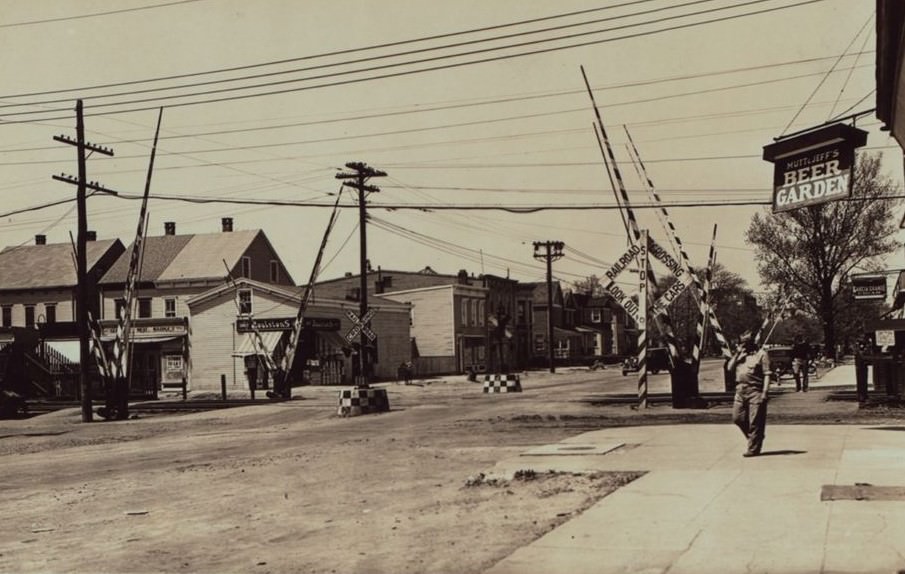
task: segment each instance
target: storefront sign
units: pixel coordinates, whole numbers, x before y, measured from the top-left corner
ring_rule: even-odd
[[[137,339],[153,337],[170,336],[174,337],[184,335],[188,332],[184,324],[164,325],[141,325],[133,323],[130,327],[130,337]],[[107,337],[116,337],[116,326],[107,326],[102,328],[102,336]]]
[[[296,319],[292,317],[286,318],[245,318],[238,318],[236,322],[236,332],[243,333],[255,331],[261,332],[272,331],[288,331],[292,329]]]
[[[293,329],[296,320],[294,317],[278,318],[251,318],[237,318],[236,327],[237,332],[243,333],[255,330],[259,332],[276,331],[288,331]],[[340,328],[340,320],[337,318],[303,317],[303,329],[317,331],[338,331]]]
[[[764,159],[774,163],[773,212],[784,212],[807,206],[820,204],[849,197],[851,193],[854,170],[855,149],[866,144],[867,132],[844,124],[836,124],[786,139],[764,147]]]
[[[883,275],[858,275],[852,277],[852,282],[853,296],[855,300],[885,300],[887,296],[886,285],[886,277]]]

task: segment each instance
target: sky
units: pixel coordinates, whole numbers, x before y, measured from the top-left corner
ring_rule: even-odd
[[[867,0],[729,0],[476,0],[472,1],[226,0],[0,0],[0,247],[32,243],[36,234],[46,234],[50,243],[66,242],[76,229],[75,203],[29,209],[75,197],[75,187],[52,179],[52,174],[77,174],[75,148],[52,140],[56,134],[75,138],[74,100],[83,98],[87,141],[114,149],[114,158],[95,153],[88,160],[88,179],[133,198],[143,191],[159,106],[164,107],[151,193],[149,234],[162,235],[165,221],[176,221],[177,233],[217,233],[221,217],[233,217],[235,229],[263,229],[298,284],[307,281],[340,184],[336,177],[347,162],[364,162],[388,175],[369,181],[381,190],[369,195],[368,256],[374,268],[498,274],[524,281],[543,280],[545,265],[534,257],[533,241],[564,241],[564,257],[554,263],[554,277],[567,283],[603,273],[626,250],[626,232],[593,129],[595,117],[580,69],[584,67],[639,223],[662,245],[670,238],[625,147],[630,134],[694,266],[705,266],[714,225],[718,223],[717,260],[761,290],[752,248],[744,239],[752,215],[770,208],[737,203],[769,202],[773,165],[761,160],[762,148],[779,136],[874,107],[875,1]],[[134,238],[140,202],[96,195],[88,200],[89,227],[101,238],[119,237],[127,246]],[[321,280],[358,272],[358,210],[344,207],[328,240]],[[901,152],[871,112],[857,120],[870,134],[865,151],[882,154],[885,173],[902,185]],[[178,202],[163,197],[299,203],[303,206]],[[902,250],[888,259],[889,267],[903,267]],[[346,189],[339,202],[352,207],[356,197]]]

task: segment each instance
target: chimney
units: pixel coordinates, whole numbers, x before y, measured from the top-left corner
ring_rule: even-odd
[[[225,217],[221,219],[222,228],[222,232],[233,232],[233,218],[229,217]]]
[[[36,235],[35,236],[35,245],[46,245],[46,235],[40,234]]]
[[[164,231],[165,235],[176,235],[176,226],[175,222],[169,221],[164,222]]]
[[[468,275],[467,271],[463,269],[464,270],[459,270],[457,277],[458,283],[463,285],[467,285],[469,284]]]
[[[86,241],[96,241],[97,239],[97,235],[96,231],[90,230],[86,232]]]

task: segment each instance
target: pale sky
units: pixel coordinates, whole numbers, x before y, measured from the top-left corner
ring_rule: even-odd
[[[87,176],[115,190],[138,195],[143,189],[157,109],[108,113],[274,91],[286,93],[165,109],[151,192],[160,195],[329,203],[339,186],[334,174],[348,161],[362,161],[389,174],[372,182],[383,189],[370,197],[369,259],[384,269],[486,272],[527,281],[542,280],[545,268],[532,257],[532,241],[561,240],[567,255],[553,266],[555,277],[567,282],[603,272],[625,249],[625,231],[618,211],[578,210],[515,214],[502,211],[384,210],[381,205],[497,205],[513,207],[613,205],[614,200],[591,125],[595,119],[579,68],[585,66],[633,203],[650,201],[629,159],[623,125],[627,125],[663,201],[714,205],[669,208],[694,265],[705,265],[713,223],[719,223],[718,260],[759,288],[752,252],[743,237],[752,215],[763,207],[726,205],[737,201],[769,201],[773,166],[761,159],[762,148],[778,135],[819,124],[836,115],[874,108],[874,0],[824,0],[796,7],[801,0],[491,0],[454,2],[385,0],[380,2],[263,0],[0,0],[0,214],[75,196],[75,187],[51,180],[53,173],[76,174],[75,149],[53,141],[53,135],[75,136],[74,99],[85,99],[87,140],[114,149],[116,157],[91,156]],[[151,200],[150,234],[163,234],[163,221],[176,221],[178,233],[216,232],[224,215],[234,217],[236,229],[264,229],[298,283],[306,281],[330,211],[326,208],[187,203]],[[0,246],[30,243],[42,232],[53,243],[67,241],[76,227],[74,203],[2,217]],[[105,197],[89,198],[89,225],[101,238],[118,237],[128,246],[135,234],[139,202]],[[357,211],[344,209],[327,248],[322,280],[358,270]],[[901,151],[870,114],[857,123],[870,131],[867,149],[884,154],[884,170],[902,183]],[[595,44],[418,73],[414,70],[590,42]],[[638,210],[639,221],[665,246],[668,236],[655,210]],[[787,9],[646,35],[639,33],[777,8]],[[379,48],[373,46],[422,38],[427,40]],[[895,268],[903,265],[901,250],[888,263]],[[334,85],[380,75],[394,77]],[[793,126],[786,126],[810,97]],[[148,91],[188,84],[179,90]]]

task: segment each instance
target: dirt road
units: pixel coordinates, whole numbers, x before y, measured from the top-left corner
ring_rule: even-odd
[[[584,509],[635,475],[570,476],[524,473],[520,480],[489,482],[479,474],[504,457],[513,456],[531,446],[555,442],[585,430],[613,424],[634,424],[673,413],[666,407],[642,414],[627,407],[596,408],[586,399],[602,392],[630,392],[636,382],[614,370],[534,373],[523,380],[523,394],[485,395],[480,385],[457,379],[416,386],[388,385],[392,412],[344,419],[335,416],[336,389],[304,387],[301,400],[193,414],[94,424],[79,423],[77,409],[0,424],[3,496],[0,505],[0,572],[479,572]],[[726,418],[728,406],[691,416]],[[667,376],[652,377],[652,389],[669,387]],[[702,377],[702,387],[719,384],[714,371]]]

